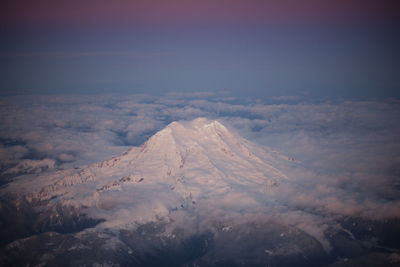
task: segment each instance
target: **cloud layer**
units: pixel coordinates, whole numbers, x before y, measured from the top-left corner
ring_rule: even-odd
[[[374,219],[400,217],[400,178],[400,126],[396,123],[400,115],[400,102],[392,100],[374,102],[369,101],[308,102],[303,99],[291,97],[271,100],[265,103],[252,99],[238,99],[226,93],[211,93],[183,94],[175,93],[159,97],[147,95],[130,95],[112,96],[108,95],[84,96],[65,95],[4,97],[0,103],[0,151],[2,179],[11,178],[21,174],[38,173],[51,169],[78,166],[107,159],[126,150],[131,146],[141,144],[150,136],[172,121],[179,120],[191,120],[197,117],[218,118],[246,138],[261,145],[266,145],[294,159],[297,163],[283,171],[290,177],[292,183],[284,184],[267,194],[269,199],[265,203],[274,203],[263,208],[251,204],[254,199],[248,199],[249,204],[242,207],[235,217],[234,213],[229,214],[239,220],[243,211],[256,217],[274,218],[295,226],[314,236],[329,250],[329,246],[323,237],[324,231],[333,225],[336,219],[350,216]],[[201,211],[213,217],[224,217],[224,207],[210,206],[214,209]],[[201,224],[208,225],[210,216],[205,216]],[[222,203],[229,206],[229,199]]]

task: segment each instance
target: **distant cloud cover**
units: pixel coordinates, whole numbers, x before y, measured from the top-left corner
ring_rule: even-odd
[[[283,171],[296,182],[289,184],[283,184],[269,193],[274,201],[281,203],[282,207],[270,212],[293,224],[322,238],[323,229],[329,226],[329,216],[360,216],[371,219],[377,219],[399,216],[400,205],[398,200],[400,196],[398,179],[400,162],[400,127],[396,122],[400,115],[400,104],[397,100],[377,101],[345,101],[312,103],[301,98],[286,97],[272,100],[268,103],[250,99],[242,100],[225,93],[206,93],[188,94],[175,93],[162,96],[140,95],[61,95],[4,97],[1,101],[0,138],[1,142],[0,153],[3,182],[20,174],[39,173],[49,169],[66,168],[101,161],[126,151],[131,146],[141,144],[149,137],[172,121],[181,120],[190,120],[200,117],[219,119],[246,138],[262,145],[266,145],[294,159],[299,164]],[[312,209],[319,214],[330,215],[324,219],[295,211]],[[265,213],[254,209],[254,214]],[[285,211],[285,206],[294,208]]]

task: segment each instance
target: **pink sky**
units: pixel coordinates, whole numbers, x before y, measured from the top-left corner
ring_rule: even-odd
[[[3,4],[0,21],[11,26],[42,25],[51,24],[55,26],[110,25],[133,25],[131,26],[174,24],[263,24],[286,23],[312,23],[362,21],[360,22],[391,19],[398,19],[398,5],[396,1],[340,0],[332,1],[310,0],[281,0],[277,1],[255,0],[205,0],[201,1],[185,0],[153,0],[139,1],[117,0],[110,1],[102,0],[56,0],[38,0],[32,1],[20,0],[14,0]]]

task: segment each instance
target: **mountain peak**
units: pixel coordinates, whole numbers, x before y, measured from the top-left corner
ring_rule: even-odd
[[[213,120],[201,117],[188,122],[186,121],[175,121],[170,123],[163,129],[154,135],[156,136],[168,134],[179,135],[183,135],[189,137],[194,134],[200,134],[203,136],[207,136],[214,135],[218,133],[220,134],[229,133],[228,129],[220,122],[217,120]]]
[[[169,124],[164,128],[152,136],[143,146],[147,154],[150,151],[155,154],[171,154],[167,156],[169,158],[178,152],[180,154],[194,147],[206,147],[210,146],[219,147],[230,138],[234,138],[232,134],[226,129],[226,127],[216,120],[212,120],[205,118],[198,118],[191,121],[175,121]]]
[[[193,128],[197,129],[214,127],[226,130],[226,128],[222,123],[217,120],[214,120],[203,117],[199,117],[191,121],[174,121],[167,125],[165,128],[169,128],[173,129],[178,128]]]
[[[148,166],[151,168],[164,170],[154,176],[161,177],[167,177],[177,175],[192,175],[192,171],[200,176],[195,178],[200,180],[210,176],[211,172],[213,178],[207,178],[209,181],[225,177],[232,179],[236,179],[238,183],[252,183],[261,184],[270,178],[277,179],[286,177],[270,164],[274,160],[272,155],[267,155],[268,160],[265,161],[266,153],[259,149],[258,145],[254,144],[238,135],[229,131],[222,123],[217,120],[212,120],[205,118],[198,118],[191,121],[186,121],[172,122],[163,129],[152,136],[146,143],[141,146],[141,150],[136,154],[131,157],[135,165]]]
[[[193,126],[198,129],[199,128],[212,128],[224,131],[227,131],[226,127],[221,123],[217,120],[211,120],[204,118],[198,118],[194,120],[193,119],[192,124]]]
[[[204,126],[217,123],[217,122],[220,123],[216,120],[214,120],[208,119],[204,117],[200,117],[195,119],[190,123],[194,124],[192,125],[201,126],[199,127]]]
[[[287,178],[277,167],[281,166],[278,156],[230,131],[220,121],[201,118],[190,121],[172,122],[163,129],[155,134],[141,146],[133,148],[126,152],[109,160],[81,168],[77,171],[73,169],[60,172],[41,177],[44,187],[28,196],[33,201],[42,201],[51,199],[56,196],[66,200],[76,199],[78,204],[83,203],[88,206],[96,205],[103,194],[110,191],[119,190],[129,199],[132,192],[140,191],[143,186],[152,188],[167,187],[167,192],[172,191],[185,198],[195,199],[199,200],[213,195],[224,194],[243,188],[256,192],[263,192],[264,188],[274,187]],[[16,188],[33,188],[34,184],[27,186],[16,186]],[[87,196],[94,192],[93,197]],[[78,189],[72,191],[72,186]]]

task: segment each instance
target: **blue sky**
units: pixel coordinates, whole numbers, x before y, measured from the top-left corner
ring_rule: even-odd
[[[287,5],[279,4],[267,4],[257,1],[234,1],[236,8],[228,8],[219,1],[189,6],[178,0],[169,5],[160,5],[161,2],[153,1],[155,6],[148,6],[139,0],[130,5],[121,0],[110,6],[105,1],[95,5],[91,1],[64,3],[56,6],[41,0],[42,6],[23,5],[9,6],[9,13],[1,19],[3,37],[0,44],[1,95],[24,94],[71,93],[144,93],[161,94],[174,91],[182,92],[205,91],[230,91],[239,96],[271,97],[286,95],[297,95],[321,98],[378,98],[399,97],[400,41],[398,36],[399,24],[396,15],[397,7],[372,1],[370,6],[365,7],[358,1],[343,3],[320,5],[319,9],[313,8],[314,1],[304,1],[302,6],[290,0]],[[125,5],[132,8],[132,13],[122,11]],[[103,8],[111,11],[104,13]]]

